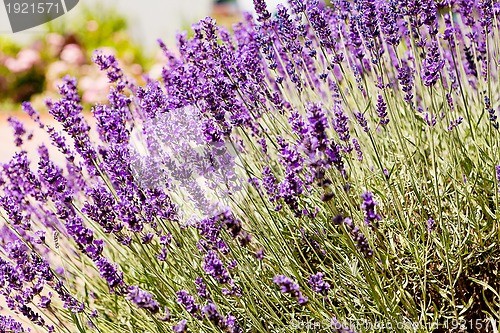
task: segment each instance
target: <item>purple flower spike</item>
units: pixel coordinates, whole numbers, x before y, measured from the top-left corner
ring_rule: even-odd
[[[99,66],[101,71],[107,71],[107,75],[110,83],[116,82],[123,78],[123,74],[122,70],[118,66],[118,62],[113,55],[105,55],[97,51],[96,51],[92,60]]]
[[[328,49],[333,49],[335,46],[335,42],[332,36],[331,26],[328,22],[325,17],[325,11],[320,8],[318,0],[311,0],[306,3],[306,7],[307,15],[316,34],[320,42],[320,45]]]
[[[378,228],[378,222],[382,219],[380,215],[375,212],[375,208],[378,204],[373,200],[373,196],[371,192],[366,192],[361,195],[363,202],[361,208],[365,213],[365,225],[369,226],[373,229],[374,227]]]
[[[328,282],[324,282],[323,278],[324,276],[323,272],[319,272],[315,274],[310,276],[309,281],[308,281],[313,291],[320,294],[325,296],[327,295],[330,288],[330,284]]]
[[[224,265],[215,251],[209,251],[204,258],[204,263],[203,267],[206,273],[210,275],[220,283],[223,284],[228,283],[230,279],[228,271],[224,267]]]
[[[363,253],[366,258],[371,258],[373,255],[373,250],[369,246],[368,241],[365,235],[361,232],[359,228],[355,226],[350,218],[345,218],[340,214],[333,219],[333,223],[336,225],[344,224],[349,232],[356,246],[361,253]]]
[[[178,304],[182,305],[191,315],[196,316],[200,309],[198,304],[196,304],[194,297],[184,290],[180,290],[182,291],[177,292],[177,300]]]
[[[218,312],[217,308],[214,303],[210,303],[203,307],[202,311],[203,315],[215,325],[221,328],[221,329],[225,329],[227,326],[224,317]]]
[[[402,66],[398,68],[398,79],[402,90],[405,94],[404,96],[404,100],[409,103],[413,103],[413,92],[414,76],[415,70],[409,66],[406,62],[403,62]]]
[[[296,298],[299,304],[303,305],[307,304],[308,300],[309,299],[301,294],[299,285],[295,283],[292,279],[284,275],[278,275],[273,278],[273,282],[278,285],[280,286],[280,291],[285,294],[289,294],[294,298]]]
[[[181,320],[178,324],[172,327],[172,330],[176,333],[183,333],[187,332],[187,327],[186,322],[187,324],[186,320]]]
[[[380,124],[383,126],[387,125],[389,123],[389,119],[387,117],[387,105],[381,95],[378,95],[377,102],[377,114],[380,119]]]
[[[130,286],[128,289],[128,293],[126,299],[131,301],[139,308],[148,310],[152,313],[157,313],[159,310],[159,303],[155,300],[154,300],[152,295],[146,291],[142,290],[137,286]]]
[[[263,22],[271,18],[271,15],[267,8],[266,2],[263,0],[253,0],[255,11],[258,15],[257,19],[259,22]]]
[[[366,118],[363,113],[359,112],[356,112],[355,115],[355,117],[359,124],[362,128],[364,132],[369,132],[368,122],[367,122]]]
[[[101,277],[106,280],[111,290],[116,290],[114,289],[120,290],[125,284],[123,280],[123,273],[119,271],[116,264],[112,264],[109,260],[104,257],[100,257],[95,263],[99,269]]]
[[[24,333],[26,332],[23,328],[21,324],[13,319],[13,317],[0,315],[0,332],[20,333]]]
[[[433,231],[435,227],[435,221],[431,218],[429,218],[427,222],[427,229],[429,233]]]
[[[350,138],[348,123],[349,119],[342,109],[342,108],[339,104],[335,104],[335,117],[333,121],[333,126],[335,130],[339,136],[339,139],[345,142],[349,142]]]
[[[257,250],[255,254],[255,258],[260,261],[262,261],[264,258],[265,252],[264,254],[264,250],[265,249],[261,248]]]
[[[197,277],[195,281],[197,291],[199,296],[206,299],[210,299],[211,297],[210,293],[207,289],[207,286],[203,279],[201,277]]]
[[[500,191],[500,165],[499,165],[495,167],[496,171],[497,182],[499,187],[499,193]]]
[[[440,54],[438,44],[436,41],[433,41],[429,47],[427,51],[425,59],[423,60],[423,64],[421,73],[423,82],[425,86],[433,86],[438,80],[440,76],[440,72],[444,65],[444,60],[442,60]]]
[[[22,138],[26,133],[26,131],[22,122],[20,121],[15,117],[8,117],[7,121],[14,131],[15,143],[16,146],[20,146],[24,143]],[[31,133],[29,136],[28,134],[28,140],[31,139],[32,135]]]

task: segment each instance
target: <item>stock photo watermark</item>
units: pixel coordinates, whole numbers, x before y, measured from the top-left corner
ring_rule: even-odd
[[[189,224],[192,219],[212,217],[225,212],[230,200],[244,188],[244,180],[240,177],[237,147],[222,137],[207,142],[204,136],[207,127],[211,126],[198,109],[192,106],[188,106],[168,112],[150,120],[141,126],[135,127],[131,134],[129,145],[129,149],[131,157],[131,169],[136,183],[141,189],[169,188],[172,199],[182,207],[179,213],[182,224]]]
[[[334,330],[341,332],[349,330],[353,330],[361,332],[376,332],[390,330],[403,330],[406,332],[415,332],[423,330],[430,331],[437,329],[444,329],[450,332],[463,332],[476,331],[493,332],[498,326],[498,322],[492,318],[488,319],[459,319],[445,318],[438,321],[431,321],[424,323],[407,320],[403,320],[398,322],[386,321],[372,321],[365,319],[350,320],[342,323],[335,320],[326,320],[321,321],[296,319],[291,320],[289,328],[302,332],[324,332]]]
[[[79,0],[3,0],[6,13],[10,24],[11,32],[14,33],[26,30],[43,24],[53,20],[63,15],[72,9],[78,4]]]

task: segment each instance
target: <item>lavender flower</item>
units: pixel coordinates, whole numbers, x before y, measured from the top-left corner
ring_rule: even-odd
[[[187,324],[186,320],[182,320],[176,325],[172,326],[172,330],[176,333],[183,333],[187,332]]]
[[[324,15],[324,11],[319,9],[319,0],[311,0],[306,2],[306,11],[310,22],[320,42],[320,45],[328,49],[332,49],[335,47],[335,43],[332,37],[330,26],[326,20]]]
[[[398,10],[396,1],[393,0],[388,3],[384,2],[381,7],[379,13],[380,20],[381,24],[381,28],[386,40],[389,45],[396,46],[400,43],[400,38],[398,22]]]
[[[45,285],[49,285],[52,289],[56,291],[63,304],[64,308],[70,309],[73,313],[81,313],[84,309],[84,305],[78,301],[67,292],[62,282],[56,279],[51,270],[47,261],[31,250],[19,240],[6,244],[6,251],[9,261],[4,260],[0,258],[0,288],[5,298],[7,306],[11,310],[21,314],[35,325],[45,328],[51,332],[52,326],[46,325],[44,317],[32,309],[30,305],[34,300],[35,296],[39,296],[41,300],[40,305],[42,309],[50,304],[52,295],[50,292],[45,295],[41,295]]]
[[[499,187],[499,193],[500,191],[500,165],[499,165],[495,167],[497,180],[497,183]]]
[[[0,330],[1,332],[16,333],[24,333],[26,332],[20,323],[14,320],[12,317],[8,316],[0,315]]]
[[[404,100],[409,103],[413,103],[413,96],[412,89],[413,91],[414,73],[414,69],[413,69],[405,62],[403,62],[402,67],[401,65],[398,69],[398,79],[401,86],[401,89],[404,93],[405,91]]]
[[[355,114],[356,120],[357,120],[359,124],[362,128],[364,132],[369,132],[368,122],[367,121],[363,113],[359,112],[356,112]]]
[[[377,114],[380,119],[380,121],[379,123],[383,126],[387,125],[389,123],[389,119],[387,117],[387,105],[384,100],[382,96],[379,94],[377,98]]]
[[[423,82],[425,86],[432,86],[436,83],[440,76],[440,72],[444,65],[444,60],[441,59],[438,44],[436,41],[432,41],[428,49],[424,60],[423,61],[421,74]]]
[[[307,304],[308,300],[308,298],[303,296],[301,292],[300,291],[299,285],[295,283],[292,279],[284,275],[278,275],[273,278],[273,282],[281,287],[280,288],[280,289],[282,293],[289,294],[294,298],[296,298],[299,304],[303,305]]]
[[[291,18],[287,11],[286,7],[281,4],[277,6],[277,11],[276,15],[278,23],[278,27],[280,34],[280,39],[284,47],[284,50],[294,55],[299,55],[302,51],[302,45],[298,41],[299,33],[294,21]]]
[[[341,147],[336,142],[332,140],[330,146],[325,152],[328,158],[328,163],[334,165],[337,169],[342,175],[345,175],[344,163],[343,160],[341,153]]]
[[[376,2],[373,0],[366,0],[358,3],[358,9],[360,17],[358,24],[361,33],[366,44],[366,47],[370,50],[374,48],[376,40],[379,35],[379,26],[378,22],[377,13]]]
[[[444,16],[444,20],[446,27],[446,28],[443,34],[443,39],[444,39],[450,42],[450,47],[455,47],[453,46],[455,34],[456,32],[454,28],[453,27],[450,15],[449,14],[445,14]]]
[[[303,186],[303,182],[297,174],[290,171],[288,171],[284,179],[280,185],[279,192],[280,196],[287,205],[295,214],[295,216],[300,216],[301,212],[299,208],[299,203],[298,198],[304,192]]]
[[[436,125],[437,121],[437,119],[435,115],[431,115],[427,112],[426,111],[424,118],[425,121],[429,127],[434,127]]]
[[[22,122],[20,122],[17,118],[13,117],[8,117],[7,121],[14,131],[15,143],[16,146],[21,146],[23,142],[22,136],[27,133],[24,127]],[[28,134],[28,140],[32,139],[32,134]]]
[[[177,292],[177,302],[178,304],[183,306],[190,314],[194,316],[198,316],[198,311],[199,313],[200,308],[198,304],[196,304],[194,297],[184,290],[180,290],[182,291]]]
[[[430,217],[427,221],[427,229],[429,233],[433,231],[435,227],[435,221],[431,218]]]
[[[219,258],[215,251],[209,251],[204,257],[204,263],[203,268],[207,274],[211,276],[220,283],[223,284],[230,282],[230,277],[228,271],[224,268],[224,264]]]
[[[491,0],[481,0],[478,4],[478,8],[481,12],[479,16],[480,18],[480,23],[485,32],[485,34],[488,34],[490,26],[493,24],[494,14],[493,5],[493,1]]]
[[[290,147],[290,144],[283,139],[284,138],[278,137],[278,143],[280,147],[279,151],[282,163],[287,169],[290,173],[294,173],[298,172],[302,169],[303,165],[303,159],[300,155],[298,151],[295,147]]]
[[[336,104],[335,107],[335,112],[334,110],[335,117],[333,121],[333,126],[335,130],[339,136],[339,139],[345,142],[348,142],[350,138],[348,123],[349,119],[346,115],[342,109],[340,105]]]
[[[310,276],[309,281],[308,281],[313,291],[314,291],[319,294],[326,296],[327,295],[330,288],[330,284],[328,282],[324,282],[323,280],[324,274],[321,272],[319,272],[315,274]]]
[[[478,75],[476,63],[474,59],[474,56],[471,49],[473,47],[469,46],[465,46],[464,49],[465,59],[464,64],[464,68],[467,74],[477,77]]]
[[[210,299],[211,297],[210,293],[207,289],[207,285],[206,284],[201,277],[197,277],[195,281],[196,287],[197,293],[198,291],[198,296],[199,296],[206,299]]]
[[[448,128],[448,131],[452,131],[455,128],[462,123],[463,119],[462,117],[458,117],[457,119],[453,120],[450,121],[450,124]]]
[[[258,21],[263,22],[267,20],[271,17],[271,15],[267,9],[267,6],[264,0],[253,0],[255,11],[257,13],[258,17]]]
[[[117,265],[113,264],[107,259],[105,257],[101,257],[96,261],[96,265],[100,272],[101,277],[106,280],[111,291],[115,291],[119,293],[121,292],[121,288],[125,286],[123,279],[123,273],[119,271]]]
[[[119,81],[123,78],[123,74],[122,70],[118,67],[118,62],[113,55],[105,55],[98,51],[96,51],[94,55],[93,60],[100,68],[102,71],[106,70],[109,82],[113,83]]]
[[[164,110],[164,109],[167,104],[167,98],[164,92],[161,88],[158,82],[149,82],[145,89],[139,88],[137,92],[137,98],[139,102],[139,107],[141,108],[148,118],[155,118],[159,116]]]
[[[63,127],[65,131],[73,138],[76,150],[86,162],[88,168],[93,169],[93,163],[96,159],[97,154],[91,142],[89,134],[90,127],[84,118],[81,112],[84,108],[81,104],[76,85],[77,83],[76,79],[65,76],[63,83],[59,88],[60,94],[64,97],[60,100],[53,103],[50,101],[47,103],[49,107],[49,112]]]
[[[364,192],[361,197],[362,197],[363,201],[361,208],[364,211],[365,215],[365,225],[369,226],[373,229],[374,228],[378,228],[379,224],[380,219],[381,221],[381,216],[375,212],[375,208],[378,204],[373,200],[373,196],[371,192]]]
[[[146,291],[142,290],[137,286],[129,286],[127,295],[125,299],[132,301],[138,308],[145,309],[153,313],[157,313],[159,310],[159,303],[155,300],[154,300],[152,295]]]
[[[356,246],[361,253],[367,258],[371,258],[373,255],[373,251],[370,247],[367,239],[365,235],[361,232],[359,228],[355,226],[350,218],[345,218],[341,215],[337,215],[333,220],[334,225],[342,225],[342,224],[346,226]]]
[[[496,116],[495,111],[492,107],[491,104],[490,99],[488,96],[484,96],[484,98],[485,110],[487,111],[489,115],[489,119],[493,127],[498,130],[499,128],[499,124],[497,120],[497,114]]]
[[[308,114],[308,118],[310,130],[310,135],[312,142],[313,149],[319,151],[324,151],[329,143],[326,131],[328,127],[328,123],[326,115],[323,109],[320,104],[310,104],[307,106]]]
[[[360,144],[356,138],[353,138],[352,141],[354,148],[358,156],[358,159],[360,162],[363,161],[363,155]]]
[[[362,59],[365,55],[365,49],[361,46],[363,46],[363,42],[359,31],[357,21],[358,23],[358,18],[353,16],[349,23],[349,32],[348,37],[349,45],[350,45],[354,56],[358,59]]]
[[[202,308],[202,313],[204,317],[205,317],[215,325],[220,328],[223,329],[227,328],[227,325],[223,316],[218,312],[217,308],[214,303],[210,303],[208,304]]]
[[[90,218],[97,223],[101,225],[105,233],[118,232],[123,229],[123,225],[117,222],[117,215],[114,209],[116,203],[111,193],[109,193],[103,186],[95,186],[88,195],[93,199],[93,203],[85,202],[84,206],[81,210]]]
[[[262,172],[263,176],[262,181],[262,185],[264,188],[271,202],[272,202],[276,201],[279,197],[278,192],[279,188],[277,183],[278,183],[276,178],[269,167],[270,166],[265,166]]]
[[[261,248],[257,250],[255,254],[255,258],[260,261],[262,261],[264,257],[264,249]]]
[[[41,121],[39,112],[37,112],[29,102],[23,102],[22,105],[21,105],[24,112],[29,115],[32,120],[39,125],[40,128],[43,128],[45,126]]]

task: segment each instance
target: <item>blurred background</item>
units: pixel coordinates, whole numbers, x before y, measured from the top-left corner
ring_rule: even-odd
[[[117,56],[126,73],[141,83],[144,73],[156,79],[160,75],[163,59],[156,40],[160,38],[169,46],[174,47],[177,32],[188,30],[193,23],[208,16],[214,17],[218,23],[229,28],[239,20],[243,11],[253,12],[253,0],[143,0],[139,1],[121,0],[80,0],[78,5],[66,14],[45,24],[14,34],[11,31],[5,6],[0,5],[0,162],[6,162],[17,149],[12,143],[13,131],[9,126],[8,119],[13,116],[24,118],[20,105],[24,101],[31,101],[35,108],[50,122],[44,102],[47,98],[57,98],[57,88],[62,77],[68,74],[78,78],[83,103],[88,111],[93,104],[103,102],[106,98],[108,87],[107,79],[91,61],[94,50],[99,49]],[[279,0],[266,0],[270,8],[275,8]],[[28,131],[36,131],[35,125],[31,129],[28,124]]]

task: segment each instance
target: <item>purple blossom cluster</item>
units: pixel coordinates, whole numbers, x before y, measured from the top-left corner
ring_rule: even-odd
[[[8,260],[0,259],[0,294],[4,296],[7,305],[10,310],[20,314],[35,325],[46,328],[49,332],[54,332],[54,326],[47,323],[44,317],[41,313],[36,312],[34,305],[41,309],[47,308],[50,304],[52,299],[52,292],[46,290],[50,288],[55,291],[63,302],[63,306],[75,314],[84,311],[84,304],[80,302],[68,293],[63,283],[53,273],[49,266],[48,262],[35,252],[31,251],[21,241],[17,240],[7,244],[5,249],[7,252]],[[21,329],[21,326],[6,317],[2,317],[4,324]]]
[[[382,219],[380,215],[376,213],[375,208],[378,204],[373,200],[373,196],[371,192],[366,192],[361,195],[363,202],[361,205],[361,209],[364,211],[365,217],[365,225],[369,226],[373,229],[374,228],[378,228],[379,224],[379,221]]]
[[[429,233],[433,231],[434,230],[436,225],[434,219],[430,218],[427,221],[427,229]]]
[[[326,296],[328,293],[330,289],[330,285],[329,283],[324,281],[323,278],[324,278],[324,274],[322,272],[318,272],[318,273],[311,275],[308,281],[313,291],[319,294]]]
[[[499,193],[500,191],[500,165],[498,165],[495,167],[496,175],[497,182],[499,189]]]
[[[157,313],[159,310],[159,303],[155,300],[151,294],[141,289],[137,286],[129,286],[126,298],[131,301],[139,308],[145,309],[153,313]]]
[[[158,228],[154,221],[158,217],[175,219],[174,209],[168,197],[161,191],[149,191],[147,198],[131,183],[130,170],[127,159],[124,155],[117,157],[117,153],[125,153],[123,142],[128,140],[127,131],[112,132],[108,129],[101,131],[101,136],[110,146],[95,147],[90,137],[90,128],[83,115],[75,80],[66,78],[60,88],[62,99],[56,102],[48,101],[49,112],[63,125],[64,135],[43,124],[36,112],[28,103],[23,106],[40,127],[46,130],[58,150],[65,156],[67,163],[66,171],[51,160],[47,148],[43,146],[38,149],[40,158],[37,171],[33,172],[25,151],[16,154],[10,162],[2,166],[2,177],[0,202],[8,217],[10,226],[40,253],[32,252],[31,257],[18,255],[12,260],[18,260],[18,267],[39,272],[35,275],[22,275],[18,277],[19,285],[15,290],[21,290],[23,283],[35,283],[35,288],[28,288],[24,294],[16,296],[8,291],[4,295],[9,301],[12,310],[18,311],[35,324],[53,330],[52,326],[45,324],[45,319],[26,305],[39,296],[39,308],[47,308],[51,303],[52,292],[41,294],[44,284],[48,285],[57,293],[65,309],[78,313],[85,311],[85,305],[69,294],[63,283],[63,271],[50,269],[45,257],[55,256],[47,246],[46,231],[54,234],[54,252],[60,248],[60,242],[64,242],[64,246],[74,246],[74,253],[83,254],[92,261],[111,292],[125,296],[140,308],[146,309],[153,313],[159,312],[159,305],[150,294],[136,287],[130,287],[129,291],[120,267],[103,255],[105,243],[86,222],[93,221],[104,233],[115,235],[117,241],[126,246],[133,239],[124,231],[141,232],[147,223],[153,230]],[[104,169],[115,187],[111,189],[102,177]],[[120,98],[115,91],[110,94],[110,99],[117,105]],[[141,236],[144,240],[162,232],[158,230]],[[13,122],[19,137],[25,134],[17,123]],[[3,290],[10,290],[8,279],[3,281]],[[114,126],[113,122],[107,121],[98,126]],[[85,199],[81,210],[78,206],[83,195]],[[9,269],[9,262],[4,262],[4,268]],[[72,153],[71,143],[78,154]],[[115,133],[121,133],[121,140]],[[12,270],[8,275],[14,277]],[[114,122],[123,124],[123,120]]]
[[[368,240],[358,227],[354,225],[352,219],[347,217],[345,218],[341,215],[337,215],[333,220],[334,225],[345,225],[354,242],[355,245],[358,249],[366,258],[370,258],[373,256],[374,252],[370,247]]]
[[[202,306],[196,303],[195,297],[191,295],[185,290],[177,291],[177,301],[179,305],[183,306],[188,313],[196,319],[202,321],[206,319],[207,320],[224,332],[233,333],[241,333],[243,332],[236,319],[233,315],[229,314],[225,316],[220,313],[213,301],[209,299],[206,305]],[[185,332],[187,325],[185,320],[180,322],[172,328],[176,332]],[[200,280],[196,280],[199,287]],[[206,298],[206,294],[200,297]]]
[[[286,294],[290,294],[291,297],[295,298],[300,305],[304,305],[308,303],[308,297],[304,296],[300,290],[300,286],[290,278],[284,275],[278,275],[273,278],[273,282],[279,286],[282,293]]]
[[[1,332],[20,333],[24,333],[26,332],[20,323],[11,318],[13,317],[0,315],[0,330]]]
[[[14,131],[15,142],[14,142],[16,146],[21,146],[23,143],[23,136],[27,136],[26,137],[27,140],[31,140],[33,136],[32,132],[27,135],[26,135],[27,133],[22,122],[20,122],[17,118],[13,117],[9,117],[7,120],[9,124],[12,128]]]

